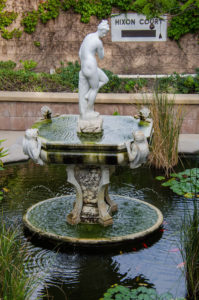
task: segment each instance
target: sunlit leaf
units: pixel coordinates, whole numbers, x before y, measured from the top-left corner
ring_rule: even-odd
[[[156,177],[155,178],[155,179],[160,181],[165,179],[165,177],[163,176],[158,176]]]
[[[192,199],[193,198],[193,194],[191,193],[188,193],[184,194],[185,199],[186,198],[188,198]]]

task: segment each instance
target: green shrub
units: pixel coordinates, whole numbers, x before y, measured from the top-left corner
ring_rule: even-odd
[[[37,65],[37,62],[36,62],[32,60],[26,60],[24,61],[20,60],[20,62],[22,65],[25,71],[31,71],[35,69]]]
[[[120,92],[122,88],[121,83],[122,83],[122,79],[121,79],[116,75],[111,72],[111,71],[104,69],[103,70],[109,79],[108,83],[103,86],[100,90],[101,93],[109,93]]]
[[[0,69],[8,69],[12,70],[16,67],[16,63],[10,60],[6,61],[0,61]]]
[[[190,75],[186,76],[181,76],[180,74],[176,73],[173,74],[167,77],[163,78],[156,79],[155,88],[159,93],[163,92],[164,93],[180,93],[185,94],[185,93],[189,94],[194,93],[199,93],[199,71],[197,68],[196,70],[196,75],[195,77]]]
[[[78,87],[79,76],[79,72],[81,68],[79,63],[76,61],[75,63],[69,62],[68,63],[66,67],[65,67],[63,62],[61,62],[61,67],[55,71],[59,74],[63,82],[70,83],[72,90],[77,89]]]

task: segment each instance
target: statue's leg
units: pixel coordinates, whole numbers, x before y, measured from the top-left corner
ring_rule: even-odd
[[[80,71],[79,74],[79,84],[78,88],[79,94],[79,107],[80,115],[83,116],[88,112],[88,102],[86,98],[86,96],[89,90],[89,84],[87,79],[84,75],[82,71]]]
[[[90,84],[90,89],[87,94],[86,96],[88,99],[88,108],[89,112],[94,112],[94,104],[99,88],[99,83],[98,72],[94,72],[91,77],[88,78],[89,86]],[[96,116],[100,114],[96,112]]]
[[[100,88],[106,84],[106,82],[107,84],[109,80],[106,74],[99,68],[98,69],[99,84],[99,88]]]

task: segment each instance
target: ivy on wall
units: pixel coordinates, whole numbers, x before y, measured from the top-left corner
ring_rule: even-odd
[[[146,15],[148,19],[161,16],[163,14],[168,14],[172,17],[168,29],[168,34],[169,38],[179,41],[182,36],[188,33],[192,33],[194,34],[199,32],[199,0],[133,0],[67,0],[40,0],[37,10],[30,11],[24,13],[21,23],[26,33],[31,34],[35,31],[39,21],[45,24],[50,20],[57,18],[61,10],[66,11],[70,9],[81,15],[81,22],[88,23],[91,16],[95,16],[99,19],[103,19],[111,16],[112,10],[113,8],[117,8],[121,12],[125,12],[132,11]],[[5,8],[6,0],[0,0],[0,28],[2,37],[7,38],[11,38],[11,36],[20,37],[20,31],[15,29],[12,34],[5,30],[5,27],[9,26],[18,16],[15,12],[2,11]]]
[[[14,12],[4,11],[4,9],[6,6],[6,0],[0,0],[0,32],[2,37],[6,39],[10,39],[14,37],[20,38],[19,37],[21,36],[22,32],[18,29],[14,29],[11,31],[9,31],[5,28],[12,24],[15,19],[16,21],[16,17],[17,19],[18,14]]]

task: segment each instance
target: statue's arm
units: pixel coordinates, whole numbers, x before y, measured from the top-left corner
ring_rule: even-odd
[[[103,59],[104,57],[104,50],[102,42],[100,40],[98,47],[97,48],[97,52],[100,59]]]

